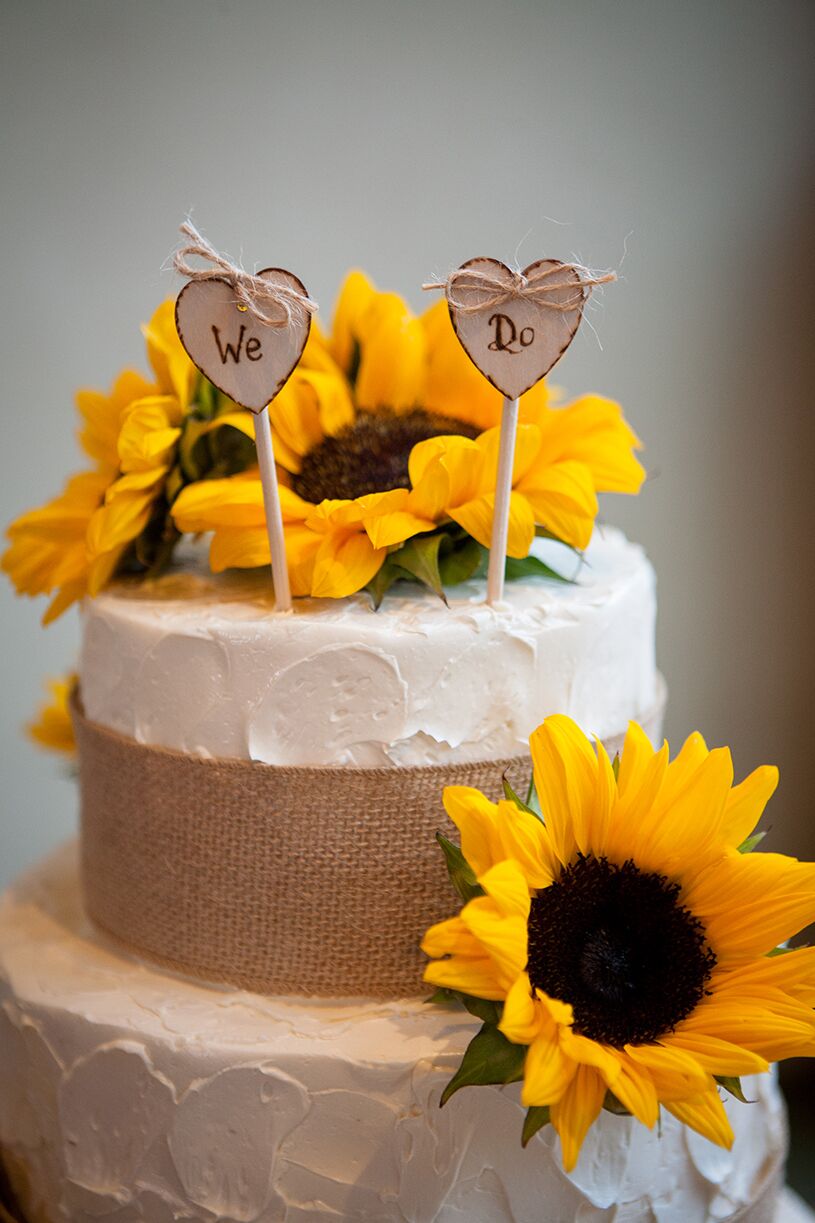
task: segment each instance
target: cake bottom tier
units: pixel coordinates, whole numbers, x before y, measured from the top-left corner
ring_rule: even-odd
[[[759,1199],[778,1173],[786,1142],[783,1106],[771,1076],[746,1084],[754,1105],[728,1104],[737,1138],[732,1152],[724,1152],[664,1115],[660,1133],[605,1112],[588,1136],[575,1172],[563,1174],[557,1136],[547,1127],[522,1151],[519,1087],[464,1089],[440,1110],[439,1097],[475,1027],[471,1017],[424,1006],[421,1002],[314,1001],[260,996],[185,980],[124,957],[88,927],[81,909],[75,847],[65,847],[21,879],[0,904],[0,1146],[13,1185],[33,1223],[223,1220],[241,1223],[323,1219],[457,1223],[546,1221],[550,1223],[700,1223],[728,1218]]]

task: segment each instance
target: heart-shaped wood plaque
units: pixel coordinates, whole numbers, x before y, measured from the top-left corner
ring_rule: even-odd
[[[237,303],[234,288],[223,278],[188,282],[177,296],[175,316],[179,337],[191,360],[214,385],[236,403],[258,414],[274,399],[297,366],[308,338],[311,322],[309,311],[294,308],[289,325],[276,327],[263,324]],[[259,277],[307,296],[305,288],[294,274],[279,268],[269,268],[257,273]],[[264,313],[270,309],[264,301]]]
[[[507,398],[516,399],[537,383],[555,364],[572,341],[581,321],[587,293],[579,274],[573,266],[551,259],[538,260],[524,269],[522,275],[535,283],[535,274],[553,270],[537,281],[546,288],[538,297],[514,295],[495,305],[495,298],[502,284],[510,292],[514,284],[513,272],[501,261],[485,257],[470,260],[461,267],[483,273],[490,279],[490,285],[454,278],[447,290],[448,307],[455,332],[466,353],[484,376]]]

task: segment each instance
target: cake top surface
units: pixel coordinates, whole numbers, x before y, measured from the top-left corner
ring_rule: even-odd
[[[537,539],[530,552],[565,580],[530,574],[507,585],[503,601],[494,608],[485,603],[483,580],[475,577],[451,587],[442,598],[418,582],[402,581],[392,587],[386,600],[376,610],[367,592],[358,592],[340,599],[304,598],[296,600],[291,612],[276,618],[274,593],[265,570],[232,570],[214,575],[206,565],[206,542],[190,542],[178,550],[172,569],[154,579],[121,579],[84,606],[86,612],[103,615],[124,615],[135,623],[159,617],[168,626],[180,624],[189,629],[194,622],[263,625],[280,632],[305,630],[309,624],[326,625],[363,620],[367,632],[388,634],[398,629],[433,632],[457,623],[473,627],[480,622],[497,622],[528,616],[540,621],[572,620],[581,610],[604,605],[628,582],[640,578],[650,567],[640,546],[628,540],[617,527],[599,526],[583,556],[577,556],[555,541]]]

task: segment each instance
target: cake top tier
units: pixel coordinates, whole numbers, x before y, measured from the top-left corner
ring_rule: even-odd
[[[291,616],[270,616],[272,596],[264,574],[208,574],[202,548],[187,550],[178,569],[151,583],[119,583],[85,605],[80,682],[87,717],[140,741],[209,756],[249,758],[274,764],[405,765],[507,757],[525,752],[529,728],[554,711],[571,713],[586,729],[605,737],[620,733],[630,719],[648,715],[658,696],[654,652],[655,586],[653,571],[642,551],[614,529],[598,530],[582,565],[549,540],[535,543],[535,556],[574,573],[574,583],[530,577],[511,583],[506,604],[488,608],[480,581],[460,583],[448,594],[449,605],[414,584],[400,584],[376,613],[366,593],[341,600],[297,600]]]

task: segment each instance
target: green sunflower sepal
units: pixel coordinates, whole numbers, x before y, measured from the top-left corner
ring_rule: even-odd
[[[415,536],[391,550],[380,568],[366,587],[376,610],[380,607],[386,593],[397,581],[410,581],[424,586],[446,603],[445,589],[472,579],[486,577],[489,551],[455,524],[448,523],[438,530]],[[558,583],[573,584],[574,579],[565,577],[532,554],[524,558],[506,558],[505,579],[511,581],[533,576],[543,577]]]

